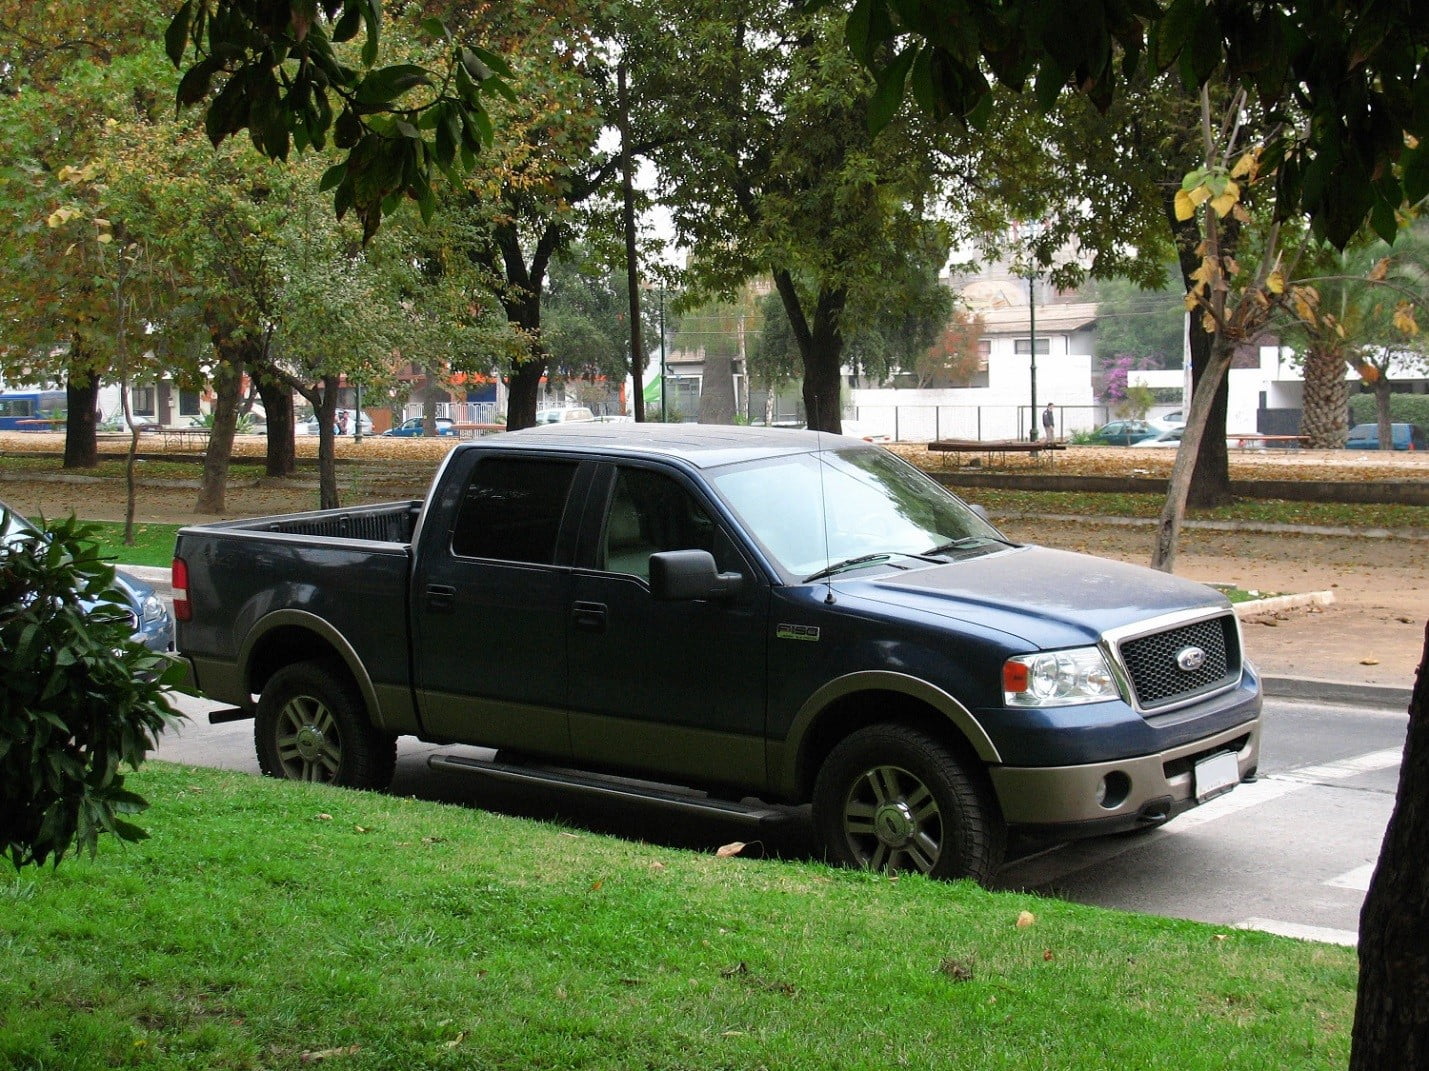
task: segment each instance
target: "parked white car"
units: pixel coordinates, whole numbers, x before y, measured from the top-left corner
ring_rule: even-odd
[[[358,411],[350,409],[338,409],[335,414],[335,431],[339,434],[353,434],[357,430],[353,422],[359,416]],[[317,418],[313,417],[295,422],[294,435],[317,435],[319,431]],[[361,433],[365,436],[374,434],[372,420],[363,412],[361,417]]]
[[[589,422],[597,420],[593,411],[587,407],[562,407],[538,411],[536,415],[537,425],[559,424],[577,422]]]

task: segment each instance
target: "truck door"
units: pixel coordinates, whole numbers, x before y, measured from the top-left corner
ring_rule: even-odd
[[[690,487],[671,473],[632,464],[609,468],[595,481],[573,584],[569,623],[569,705],[573,750],[577,759],[682,780],[754,787],[764,785],[768,587],[716,516]],[[704,549],[712,552],[721,571],[742,573],[746,583],[727,601],[656,602],[648,586],[650,554],[673,549]]]
[[[553,458],[480,455],[465,477],[452,472],[453,497],[437,515],[445,530],[423,533],[413,586],[413,672],[421,720],[429,738],[518,749],[529,754],[558,758],[569,756],[569,732],[564,706],[567,688],[567,622],[571,598],[571,565],[580,506],[572,503],[585,485],[576,462]]]

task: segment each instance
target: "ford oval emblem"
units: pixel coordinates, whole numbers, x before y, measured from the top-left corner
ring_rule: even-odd
[[[1188,673],[1197,671],[1202,668],[1206,660],[1206,652],[1201,648],[1192,646],[1183,649],[1177,653],[1175,657],[1177,666],[1183,671]]]

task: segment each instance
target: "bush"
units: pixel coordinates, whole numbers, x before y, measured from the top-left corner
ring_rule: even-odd
[[[125,789],[121,765],[136,769],[164,726],[180,717],[164,698],[165,674],[178,664],[130,639],[132,623],[123,597],[113,590],[114,569],[98,557],[89,530],[71,519],[42,530],[11,531],[0,545],[0,676],[6,681],[0,704],[0,853],[17,868],[59,861],[72,847],[94,854],[99,836],[106,831],[124,840],[140,840],[147,834],[124,819],[148,806],[142,798]]]
[[[1395,393],[1390,396],[1391,422],[1415,424],[1429,432],[1429,395]],[[1378,419],[1373,393],[1360,393],[1351,396],[1350,402],[1351,424],[1375,423]]]

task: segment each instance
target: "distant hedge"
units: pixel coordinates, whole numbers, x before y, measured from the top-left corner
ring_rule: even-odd
[[[1429,432],[1429,395],[1394,393],[1390,398],[1391,422],[1415,424]],[[1350,402],[1351,419],[1353,424],[1377,422],[1374,395],[1367,393],[1352,395]]]

